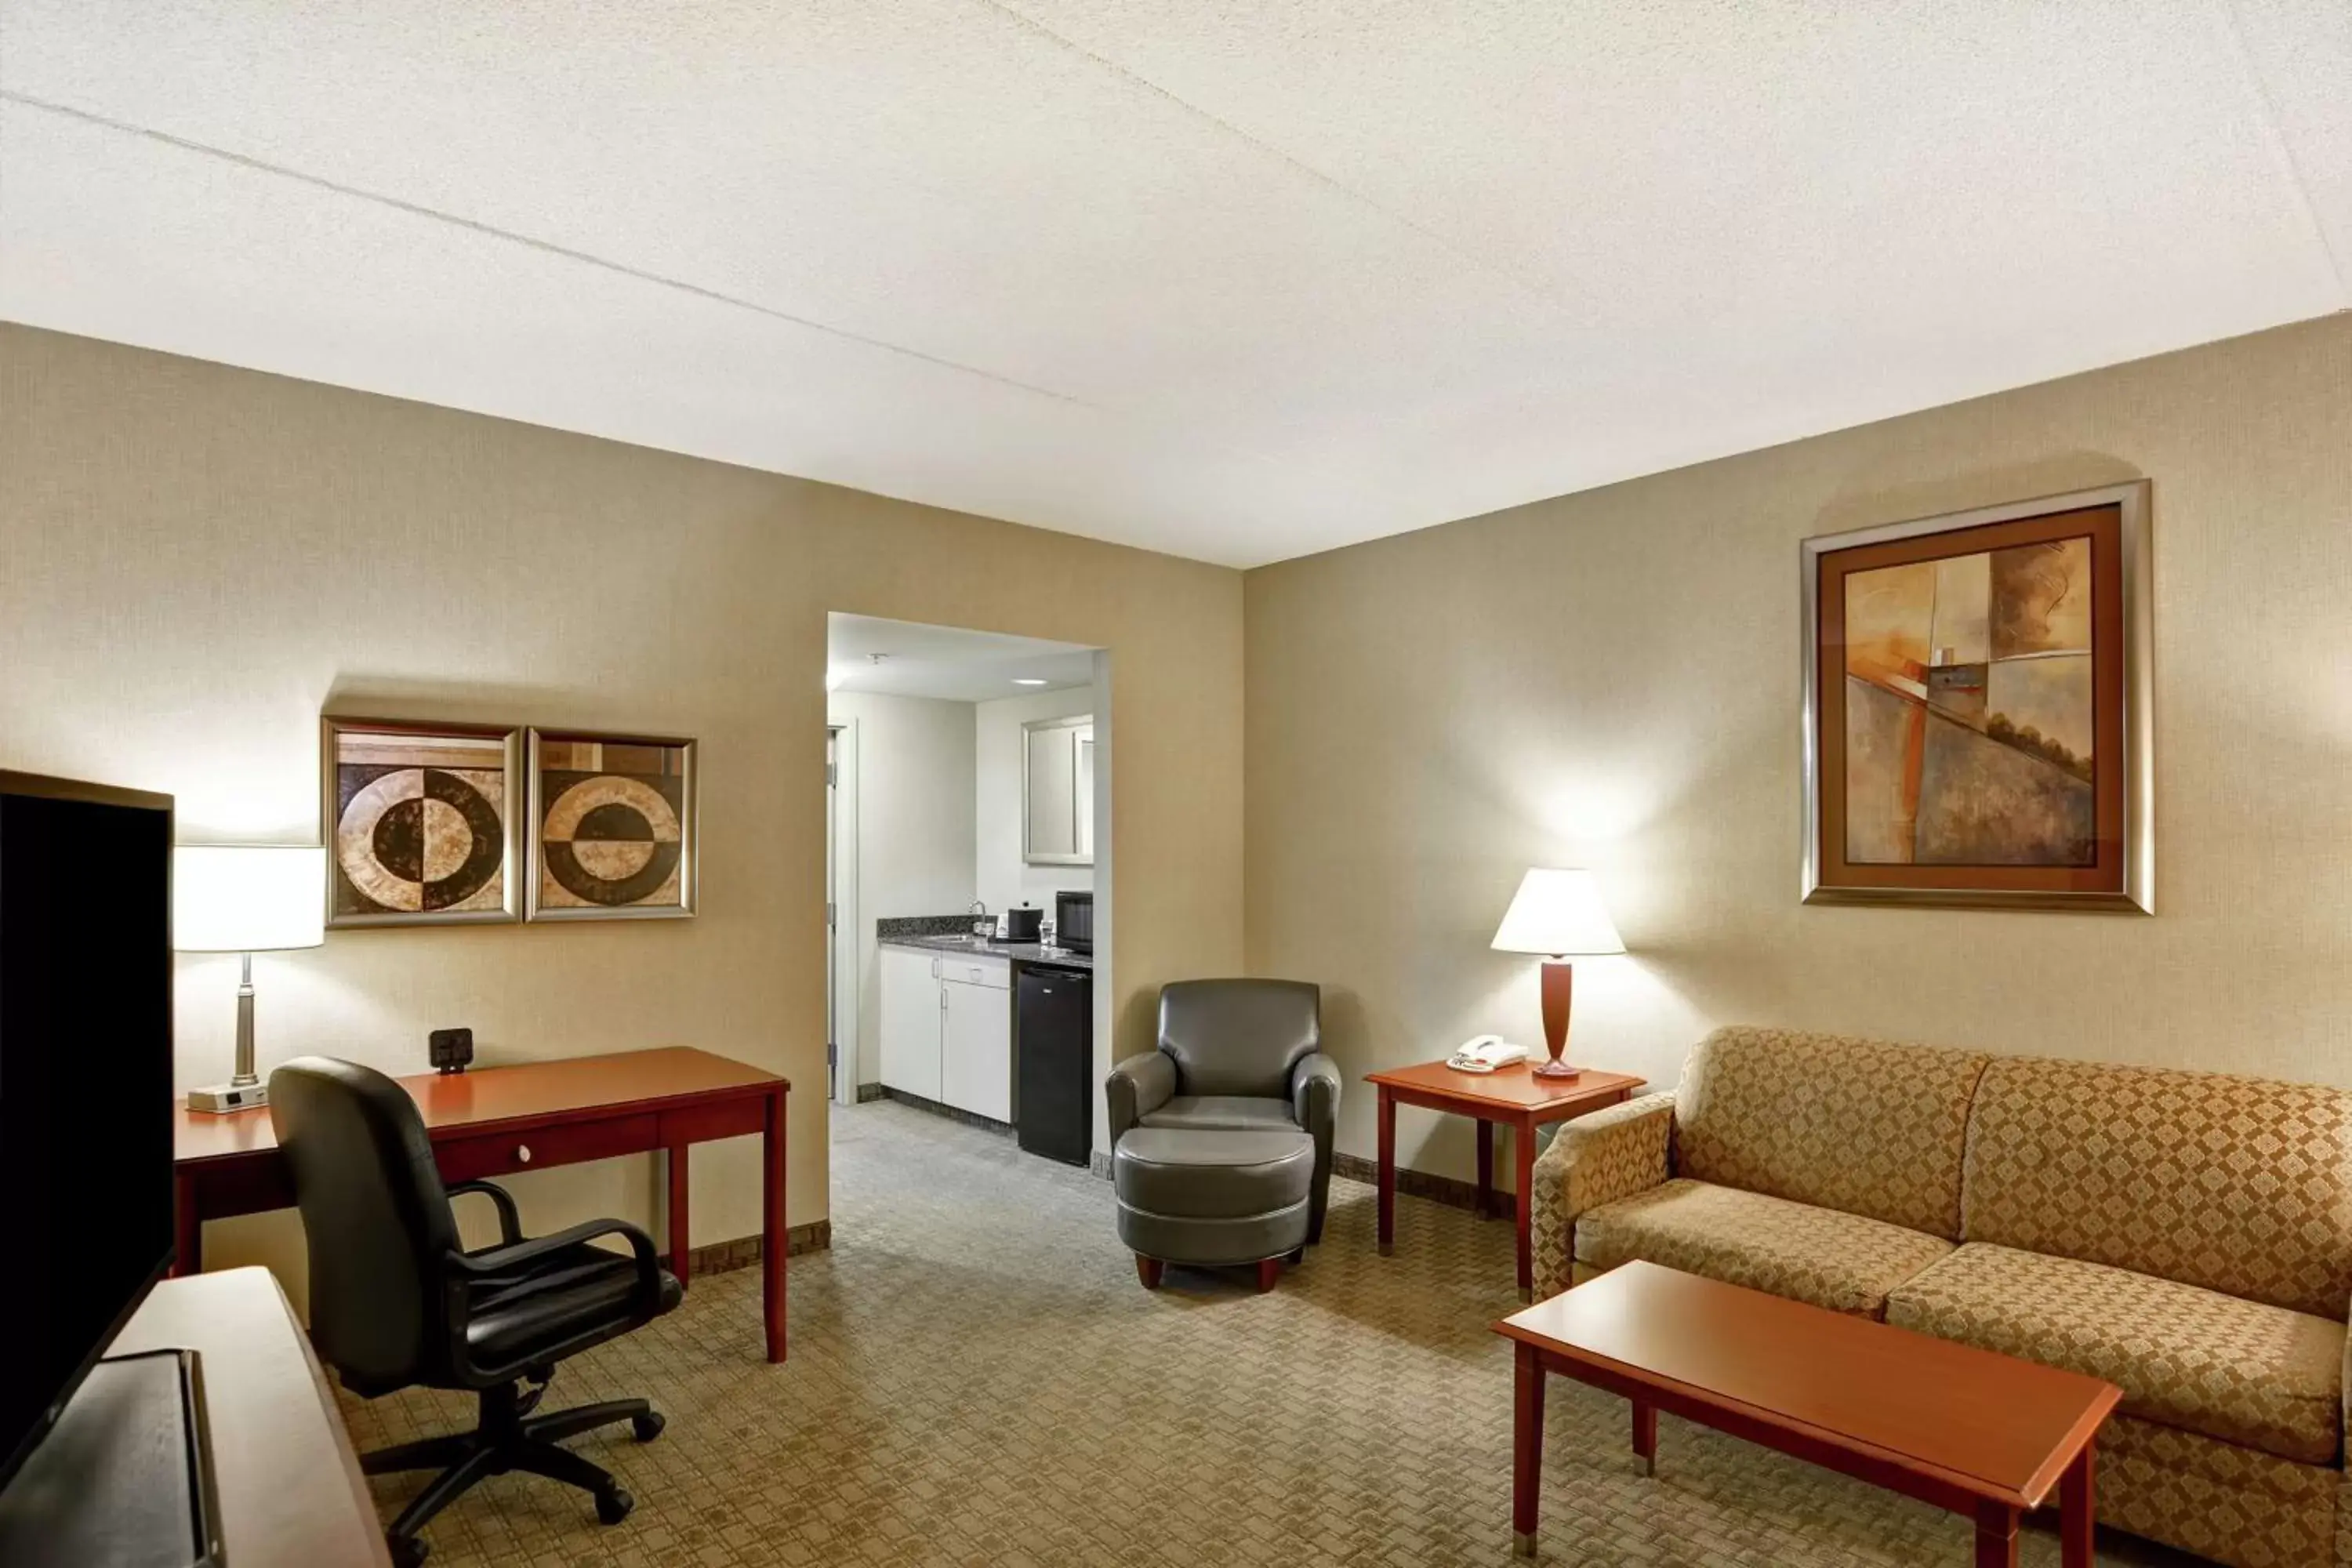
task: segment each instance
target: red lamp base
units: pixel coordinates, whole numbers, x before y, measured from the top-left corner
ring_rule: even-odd
[[[1531,1068],[1534,1077],[1557,1080],[1576,1079],[1582,1070],[1561,1060],[1569,1031],[1572,982],[1572,965],[1567,962],[1547,961],[1541,968],[1541,1004],[1549,1060]]]

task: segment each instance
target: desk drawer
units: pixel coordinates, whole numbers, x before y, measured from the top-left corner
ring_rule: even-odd
[[[540,1168],[647,1152],[658,1147],[659,1117],[648,1113],[519,1131],[469,1135],[436,1140],[436,1159],[445,1180],[452,1183]]]

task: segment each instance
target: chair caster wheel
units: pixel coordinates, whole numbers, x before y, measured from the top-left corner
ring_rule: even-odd
[[[649,1443],[661,1435],[666,1426],[666,1418],[656,1411],[635,1417],[632,1421],[632,1430],[636,1440],[641,1443]]]
[[[395,1568],[419,1568],[430,1553],[430,1544],[421,1540],[413,1538],[405,1541],[388,1539],[387,1543],[390,1559]]]
[[[598,1491],[594,1496],[595,1508],[600,1522],[608,1526],[618,1524],[627,1517],[634,1509],[634,1498],[626,1489],[614,1486]]]

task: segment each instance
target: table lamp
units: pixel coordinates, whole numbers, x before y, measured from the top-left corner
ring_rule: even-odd
[[[173,947],[182,952],[237,952],[244,956],[238,995],[234,1076],[227,1084],[191,1089],[187,1101],[190,1110],[219,1113],[266,1105],[268,1090],[256,1073],[252,952],[319,946],[324,942],[325,850],[319,847],[204,846],[175,848],[173,868]]]
[[[1570,1023],[1572,970],[1569,956],[1623,953],[1626,949],[1602,901],[1592,873],[1584,869],[1533,868],[1525,875],[1491,944],[1497,951],[1546,955],[1541,984],[1542,1014],[1549,1060],[1532,1068],[1534,1076],[1554,1079],[1576,1078],[1580,1070],[1561,1061]]]

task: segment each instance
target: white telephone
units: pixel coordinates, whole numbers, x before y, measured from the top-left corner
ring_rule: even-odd
[[[1459,1047],[1446,1063],[1454,1070],[1480,1074],[1490,1073],[1499,1068],[1526,1060],[1529,1054],[1527,1047],[1507,1043],[1498,1035],[1488,1034],[1471,1038]]]

